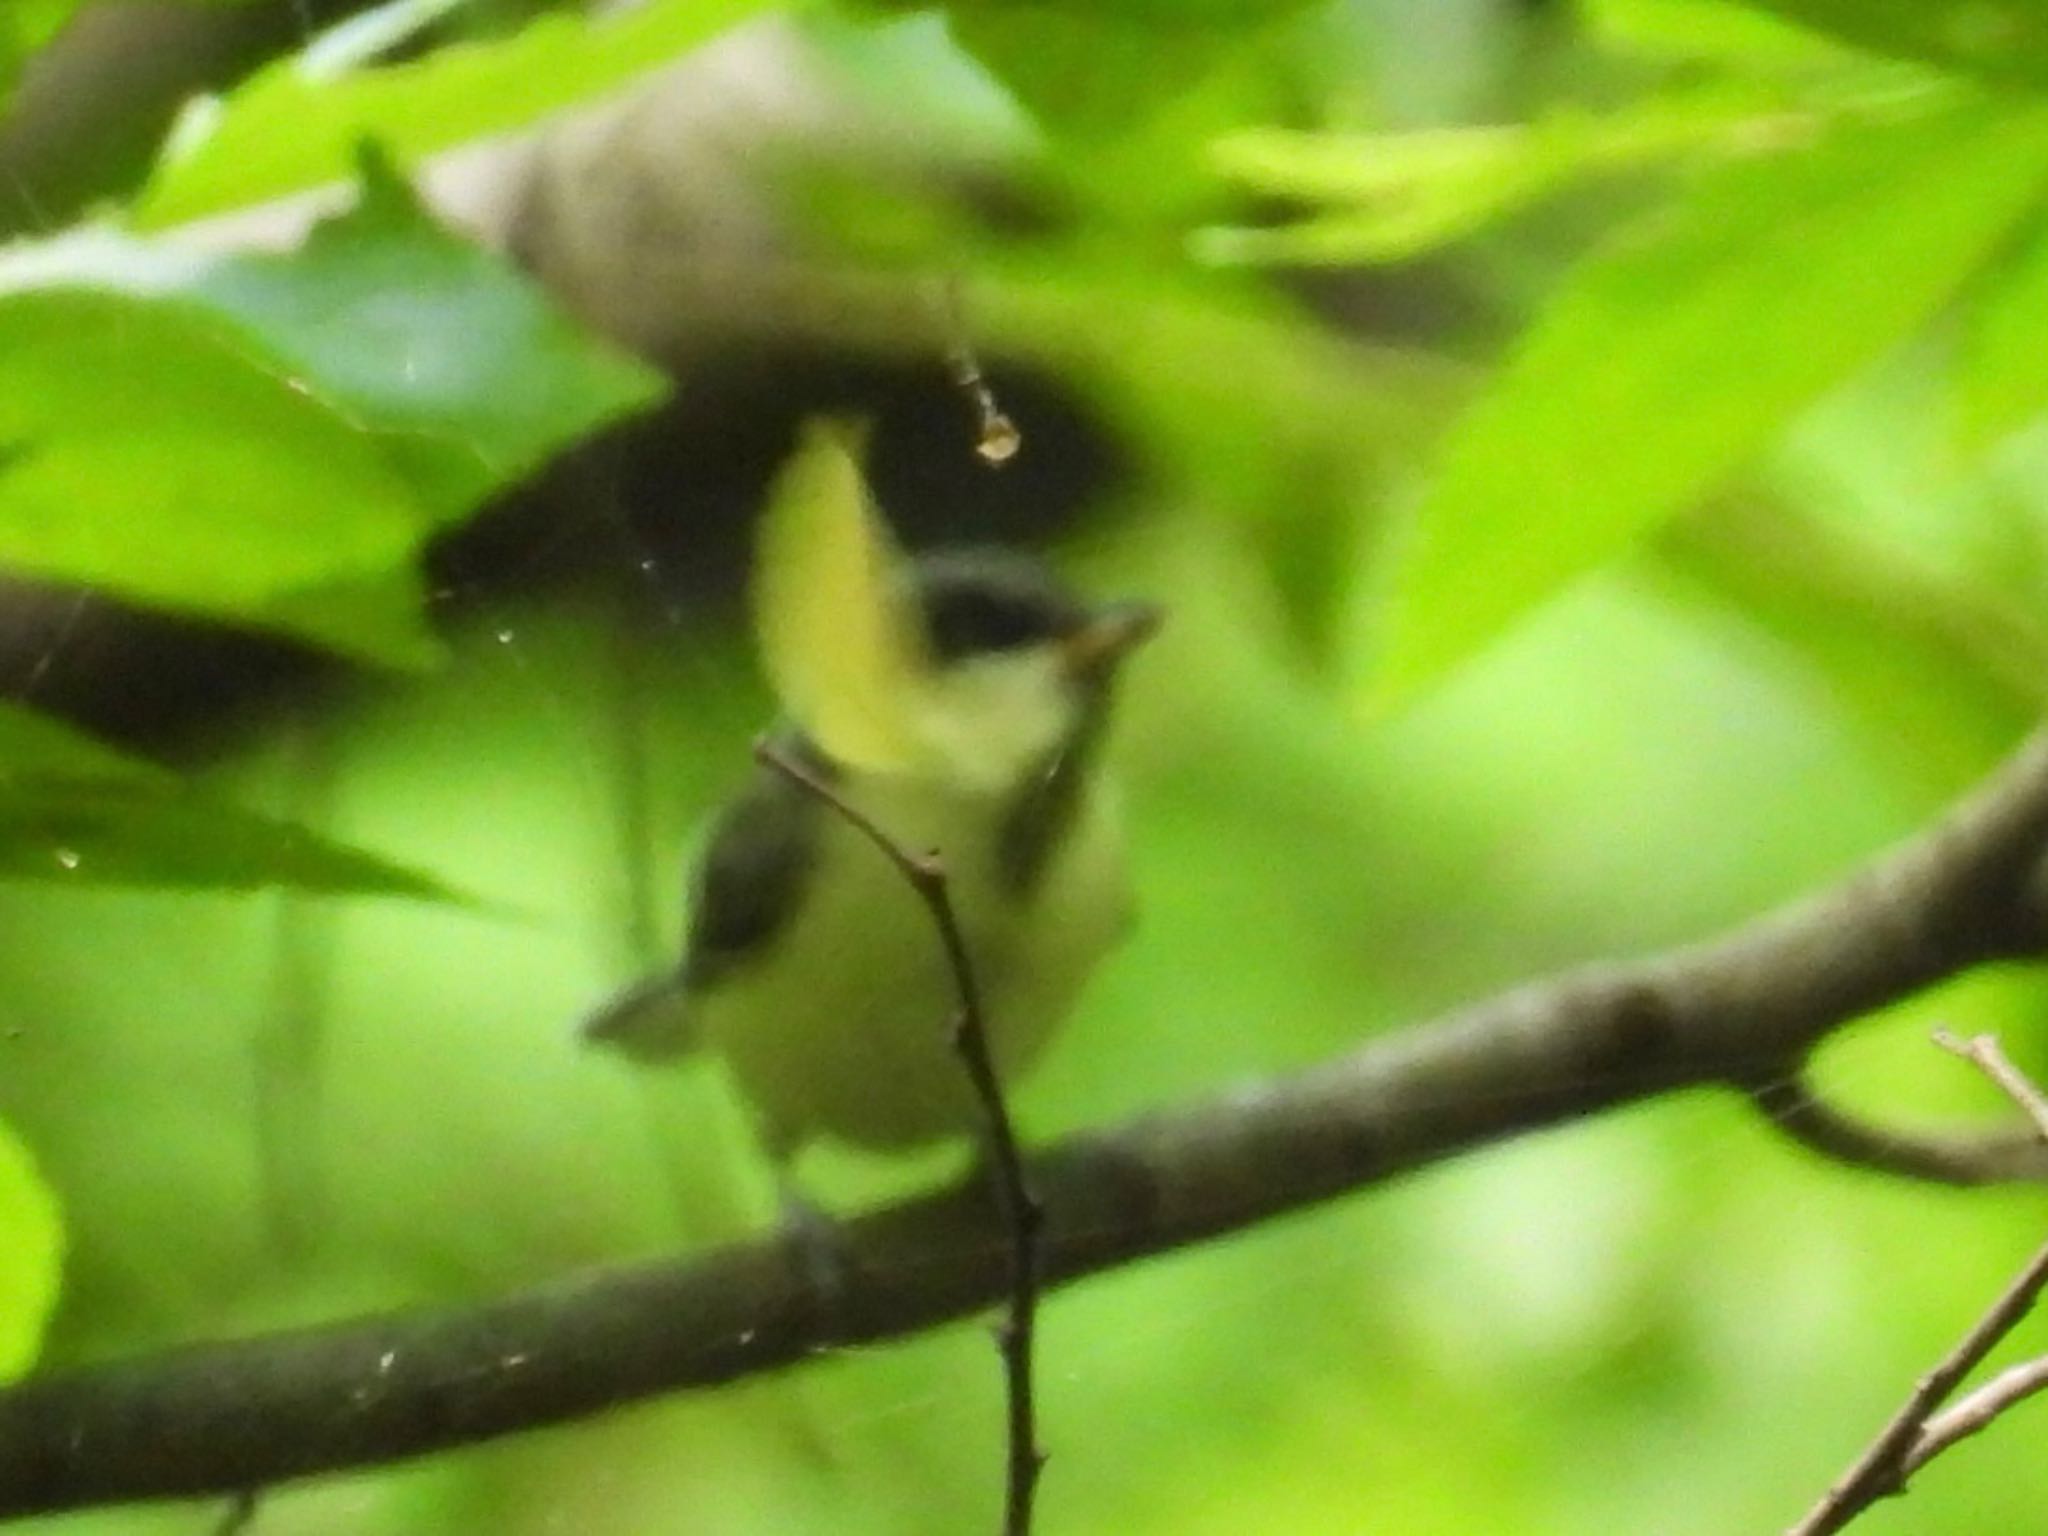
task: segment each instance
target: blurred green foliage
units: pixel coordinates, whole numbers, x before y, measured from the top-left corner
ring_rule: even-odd
[[[1145,915],[1019,1110],[1045,1136],[1316,1059],[1474,993],[1568,962],[1691,938],[1816,884],[1928,816],[2039,718],[2048,681],[2048,437],[2040,347],[2048,161],[2038,21],[2026,6],[1674,0],[1232,3],[961,4],[934,12],[843,2],[791,24],[832,82],[950,171],[949,148],[1043,215],[991,222],[884,156],[762,157],[806,268],[891,284],[959,273],[977,341],[1061,384],[1129,451],[1063,556],[1088,587],[1162,596],[1174,620],[1132,681],[1120,727]],[[665,957],[683,852],[768,708],[742,639],[694,610],[653,627],[619,601],[659,559],[622,543],[615,591],[463,596],[470,617],[430,642],[418,550],[576,439],[652,400],[656,377],[560,316],[526,281],[433,228],[373,155],[360,204],[290,255],[201,256],[166,227],[348,175],[366,137],[403,160],[533,121],[661,66],[760,7],[665,0],[464,33],[460,9],[399,3],[201,107],[113,220],[0,254],[0,553],[14,571],[306,640],[373,666],[346,697],[231,736],[189,780],[10,703],[0,738],[0,1373],[33,1351],[61,1246],[69,1254],[46,1360],[56,1365],[391,1305],[486,1296],[581,1265],[718,1240],[765,1220],[773,1192],[715,1069],[640,1081],[573,1048],[572,1022],[614,982]],[[1733,1099],[1701,1093],[1492,1151],[1319,1213],[1092,1282],[1051,1302],[1043,1332],[1047,1531],[1719,1532],[1783,1528],[2039,1239],[2038,1194],[1934,1192],[1816,1164]],[[982,1330],[968,1326],[735,1389],[265,1499],[261,1532],[956,1531],[993,1520],[1000,1381]],[[1819,1067],[1844,1098],[1910,1122],[2000,1111],[1986,1089],[1922,1043],[1930,1024],[1995,1029],[2041,1066],[2037,976],[1978,976],[1844,1036]],[[1863,1523],[1869,1532],[2030,1530],[2048,1482],[2017,1420]],[[804,1178],[834,1208],[887,1197],[960,1165],[958,1151],[899,1166],[821,1152]],[[93,1512],[45,1528],[120,1535],[205,1529],[204,1509]],[[902,353],[886,324],[825,302],[841,344]],[[0,32],[0,77],[46,30]]]
[[[44,46],[78,7],[82,0],[24,0],[0,13],[0,102],[11,93],[24,63],[35,51]]]
[[[36,1356],[42,1333],[58,1295],[63,1233],[55,1197],[41,1178],[25,1147],[4,1125],[0,1125],[0,1232],[6,1236],[6,1248],[0,1251],[0,1382],[19,1377]]]
[[[160,226],[248,205],[345,176],[359,144],[368,137],[405,159],[525,123],[629,80],[761,9],[756,0],[657,0],[606,20],[546,14],[508,38],[483,42],[455,41],[418,59],[389,63],[311,44],[315,68],[298,58],[282,59],[253,75],[222,101],[197,105],[136,201],[132,213],[144,226]],[[388,32],[344,33],[344,42],[359,36],[381,51],[395,40]],[[433,10],[411,5],[423,25]]]

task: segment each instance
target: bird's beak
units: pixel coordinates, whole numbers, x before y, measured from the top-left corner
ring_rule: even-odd
[[[1063,657],[1070,674],[1077,677],[1103,676],[1115,668],[1128,654],[1152,636],[1164,620],[1164,610],[1155,604],[1137,601],[1111,603],[1097,610],[1086,622],[1062,640]]]

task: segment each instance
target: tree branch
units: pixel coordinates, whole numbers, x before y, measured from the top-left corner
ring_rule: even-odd
[[[1836,1160],[1890,1174],[1963,1187],[2048,1180],[2048,1144],[2032,1132],[1991,1130],[1975,1133],[1911,1132],[1873,1124],[1826,1101],[1817,1093],[1802,1068],[1772,1081],[1752,1084],[1746,1090],[1757,1108],[1793,1141]]]
[[[2048,735],[2038,736],[1940,823],[1839,885],[1709,941],[1628,963],[1588,966],[1486,1000],[1312,1068],[1048,1146],[1027,1167],[1045,1209],[1043,1281],[1061,1284],[1291,1211],[1489,1142],[1685,1085],[1750,1083],[1769,1064],[1794,1059],[1846,1021],[1979,963],[2040,953],[2048,936],[2042,854],[2048,846]],[[574,1418],[658,1393],[717,1384],[797,1362],[822,1349],[900,1337],[982,1309],[1006,1293],[1008,1238],[981,1191],[968,1186],[922,1196],[844,1223],[842,1283],[824,1299],[781,1243],[764,1239],[678,1259],[594,1272],[476,1306],[382,1316],[186,1349],[29,1381],[0,1392],[0,1516],[156,1497],[222,1494],[323,1471],[386,1462]]]

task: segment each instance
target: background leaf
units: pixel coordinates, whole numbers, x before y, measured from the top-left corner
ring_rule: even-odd
[[[93,586],[150,605],[283,631],[370,660],[412,666],[433,658],[413,566],[420,544],[599,424],[658,397],[663,383],[655,371],[577,330],[520,273],[433,224],[390,169],[369,158],[359,207],[317,228],[302,252],[199,261],[176,250],[101,234],[15,250],[0,277],[17,289],[0,300],[0,561],[40,578]]]
[[[402,566],[433,522],[396,468],[337,406],[251,336],[184,298],[82,290],[49,290],[0,298],[0,519],[0,562],[41,578],[89,585],[157,606],[215,616],[260,619],[286,614],[293,593]],[[413,613],[387,612],[358,634],[359,649],[379,659],[404,657],[421,645]]]
[[[45,1326],[58,1298],[63,1252],[63,1227],[56,1196],[43,1181],[31,1157],[4,1119],[0,1119],[0,1383],[23,1376],[37,1356]]]
[[[1749,0],[1758,7],[1879,54],[1934,63],[1944,68],[2003,82],[2048,85],[2048,11],[2033,0]]]
[[[53,719],[13,705],[0,704],[0,880],[51,882],[69,886],[124,886],[227,890],[287,886],[309,891],[465,900],[437,880],[377,855],[328,840],[300,826],[226,804],[157,765],[127,756]]]
[[[2048,231],[2037,227],[2007,262],[1997,267],[1979,292],[1962,328],[1956,382],[1959,432],[1966,445],[1981,446],[2026,424],[2048,407],[2048,358],[2044,358],[2044,338],[2048,338]]]
[[[543,16],[506,40],[447,45],[419,59],[365,68],[337,79],[309,78],[292,58],[270,65],[222,99],[214,119],[162,162],[131,211],[139,227],[156,227],[266,200],[344,177],[361,140],[371,136],[405,159],[477,137],[509,130],[613,87],[684,52],[725,28],[766,8],[759,0],[654,0],[633,10],[598,17]]]
[[[1226,135],[1212,147],[1212,161],[1221,174],[1256,194],[1334,205],[1300,222],[1267,228],[1214,229],[1198,236],[1198,253],[1216,260],[1351,263],[1410,259],[1585,178],[1708,154],[1750,154],[1795,148],[1821,130],[1822,118],[1814,109],[1777,103],[1751,89],[1655,99],[1611,114],[1564,107],[1530,123],[1362,134],[1257,129]]]
[[[1580,0],[1579,10],[1597,36],[1630,52],[1737,63],[1753,70],[1831,62],[1844,52],[1830,38],[1757,9],[1743,0]]]
[[[409,187],[378,152],[363,155],[362,200],[347,216],[319,226],[302,249],[287,256],[251,256],[222,263],[198,276],[191,293],[240,324],[293,371],[313,380],[400,469],[435,527],[472,509],[490,491],[519,480],[559,449],[617,416],[650,403],[666,389],[656,370],[585,333],[503,260],[443,231],[424,214]]]
[[[2048,113],[2023,106],[1974,106],[1838,133],[1811,153],[1704,174],[1684,203],[1588,262],[1563,283],[1492,388],[1452,434],[1393,579],[1378,694],[1384,703],[1407,696],[1480,647],[1533,604],[1614,555],[1764,444],[1793,412],[1888,346],[1945,299],[2038,195],[2048,168]]]

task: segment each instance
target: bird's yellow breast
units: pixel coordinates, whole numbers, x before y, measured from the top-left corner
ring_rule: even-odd
[[[786,1154],[820,1136],[875,1147],[903,1147],[975,1130],[981,1116],[949,1034],[959,998],[930,917],[903,877],[861,833],[829,813],[798,912],[763,961],[725,979],[702,1000],[698,1024],[760,1117],[770,1149]],[[1069,831],[1033,891],[1019,896],[1002,887],[995,854],[1004,804],[993,797],[942,790],[928,782],[864,779],[846,789],[850,798],[907,847],[939,851],[983,992],[986,1023],[999,1072],[1011,1082],[1031,1065],[1074,1004],[1089,973],[1128,926],[1131,904],[1120,818],[1107,785],[1090,784]]]

